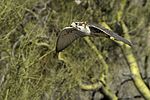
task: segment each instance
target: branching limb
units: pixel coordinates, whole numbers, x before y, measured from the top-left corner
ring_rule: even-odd
[[[133,76],[133,80],[136,87],[146,100],[150,100],[150,94],[149,96],[150,92],[150,91],[142,79],[141,75],[140,74],[139,68],[135,58],[132,52],[132,48],[127,45],[124,45],[124,47],[122,47],[124,54],[125,52],[126,58],[127,60],[132,74]],[[122,20],[121,22],[123,29],[124,33],[126,33],[125,36],[128,40],[130,40],[130,36],[129,36],[127,27],[126,26]],[[102,25],[107,25],[106,27],[110,27],[105,23],[105,24]]]
[[[85,39],[84,37],[85,40],[93,51],[97,54],[99,60],[102,64],[104,69],[104,73],[101,77],[100,80],[104,83],[106,82],[104,81],[108,79],[106,79],[108,75],[108,65],[105,61],[103,57],[96,47],[87,36]]]
[[[135,58],[132,52],[132,49],[130,47],[126,46],[124,46],[123,49],[124,53],[129,55],[126,55],[127,60],[130,67],[131,72],[133,76],[133,80],[135,85],[139,91],[143,96],[146,100],[150,100],[150,91],[142,79],[141,75],[140,74],[139,68]],[[126,34],[125,33],[125,37],[129,39],[130,37],[128,33],[128,30],[126,26],[123,21],[121,22],[122,24],[123,29]]]
[[[115,96],[106,84],[101,84],[103,83],[99,81],[99,82],[92,84],[85,84],[81,82],[79,82],[79,84],[80,88],[84,90],[89,90],[87,91],[92,90],[98,90],[99,88],[99,90],[104,96],[106,98],[109,100],[117,100],[116,94]]]

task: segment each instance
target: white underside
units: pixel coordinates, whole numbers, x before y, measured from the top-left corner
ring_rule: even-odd
[[[85,33],[86,35],[90,35],[91,32],[88,26],[84,27],[85,26],[78,26],[78,30]]]

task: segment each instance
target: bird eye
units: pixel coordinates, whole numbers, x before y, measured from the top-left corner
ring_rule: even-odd
[[[77,23],[74,24],[77,25]]]

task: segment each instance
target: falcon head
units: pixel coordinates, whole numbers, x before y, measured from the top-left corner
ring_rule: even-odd
[[[87,23],[85,22],[72,22],[71,27],[73,27],[82,32],[88,35],[90,35],[91,32],[89,27]]]

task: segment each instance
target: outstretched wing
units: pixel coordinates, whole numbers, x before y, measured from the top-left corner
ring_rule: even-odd
[[[73,41],[82,36],[83,36],[83,33],[72,27],[67,27],[63,29],[59,34],[56,45],[56,52],[59,52],[63,50],[70,45]]]
[[[120,36],[116,33],[115,33],[112,31],[105,28],[101,26],[98,27],[94,25],[89,25],[90,30],[92,35],[106,37],[111,38],[112,37],[117,40],[120,41],[124,42],[124,43],[129,45],[132,46],[132,43]]]

